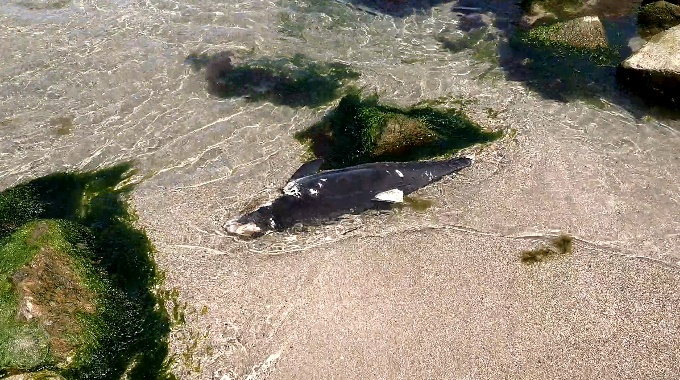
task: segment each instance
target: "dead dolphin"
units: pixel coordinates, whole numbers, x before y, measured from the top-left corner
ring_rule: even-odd
[[[259,236],[270,230],[284,230],[299,223],[312,224],[334,219],[344,214],[358,213],[387,204],[403,202],[403,197],[441,178],[471,165],[473,161],[468,156],[447,160],[411,162],[392,162],[370,163],[341,169],[318,172],[324,160],[319,159],[303,164],[292,176],[283,189],[283,195],[272,202],[264,205],[253,212],[227,222],[223,227],[231,234],[247,237]]]

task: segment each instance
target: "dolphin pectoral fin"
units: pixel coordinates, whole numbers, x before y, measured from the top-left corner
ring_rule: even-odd
[[[307,162],[300,166],[297,170],[291,177],[289,180],[290,181],[310,175],[317,173],[324,162],[324,159],[317,159],[312,161]]]
[[[373,200],[392,203],[403,203],[404,199],[404,195],[402,190],[397,189],[393,189],[376,194]]]

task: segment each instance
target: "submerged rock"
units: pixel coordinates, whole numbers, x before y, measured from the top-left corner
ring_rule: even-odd
[[[521,5],[525,12],[525,16],[530,17],[536,17],[540,18],[544,15],[552,15],[549,17],[553,17],[562,19],[575,16],[580,12],[584,5],[582,0],[522,0]]]
[[[126,196],[134,186],[125,182],[133,173],[128,163],[93,172],[75,173],[56,173],[20,184],[0,192],[0,379],[13,374],[25,379],[63,378],[74,379],[166,379],[167,335],[169,331],[169,317],[164,305],[158,302],[152,287],[158,284],[152,257],[152,246],[145,234],[133,226],[134,216],[127,207]]]
[[[4,258],[0,269],[0,296],[3,310],[0,315],[0,370],[16,372],[54,366],[67,370],[82,363],[98,343],[98,338],[104,334],[101,328],[109,324],[103,317],[104,305],[111,304],[106,300],[116,296],[104,275],[91,264],[92,255],[87,245],[87,234],[82,227],[70,222],[43,220],[27,224],[8,237],[0,248],[0,257]]]
[[[608,43],[603,24],[598,17],[592,16],[586,16],[579,18],[563,22],[559,22],[548,26],[543,26],[532,29],[529,33],[529,37],[534,39],[538,42],[542,42],[547,45],[558,45],[580,49],[587,49],[608,48]]]
[[[666,1],[657,1],[643,6],[638,14],[638,23],[640,30],[640,34],[644,37],[652,36],[679,24],[680,24],[680,6]]]
[[[558,21],[557,15],[547,10],[539,3],[533,3],[525,14],[521,20],[521,26],[528,29],[532,27],[546,25],[551,24]]]
[[[323,120],[307,129],[296,134],[296,138],[309,145],[311,151],[316,157],[324,158],[327,168],[340,168],[369,162],[388,161],[409,161],[451,154],[463,148],[479,143],[487,143],[501,136],[501,132],[486,131],[470,120],[460,111],[453,109],[439,110],[424,106],[418,106],[406,109],[380,104],[376,96],[363,98],[356,94],[350,94],[343,98],[337,108]]]
[[[677,107],[680,103],[680,56],[680,25],[674,27],[651,38],[647,44],[623,62],[620,66],[618,72],[619,79],[623,81],[638,92],[655,100],[663,102],[669,102]]]

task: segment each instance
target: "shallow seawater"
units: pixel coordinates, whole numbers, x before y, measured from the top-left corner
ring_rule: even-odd
[[[207,207],[222,207],[223,219],[254,199],[271,198],[302,159],[305,150],[291,136],[320,120],[338,101],[291,106],[248,97],[221,99],[210,94],[204,74],[185,62],[187,56],[229,54],[234,65],[302,55],[322,65],[338,64],[359,74],[346,84],[380,96],[381,101],[403,107],[425,102],[461,108],[481,125],[495,130],[544,132],[536,124],[551,125],[553,135],[567,145],[585,139],[597,149],[625,156],[637,151],[649,152],[660,161],[671,157],[680,126],[676,112],[645,105],[617,87],[611,77],[591,82],[587,74],[577,88],[585,91],[565,96],[562,86],[574,78],[542,78],[540,70],[516,70],[517,54],[507,44],[521,11],[515,1],[449,2],[411,2],[421,7],[415,12],[372,13],[371,2],[280,0],[275,2],[243,1],[230,2],[118,1],[99,2],[95,8],[84,2],[44,2],[14,1],[0,6],[4,40],[13,42],[3,50],[2,121],[2,180],[6,187],[19,180],[65,168],[92,168],[131,159],[147,174],[147,187],[177,191],[215,186],[228,191],[223,202],[211,201]],[[616,45],[624,50],[634,21],[629,16],[606,20],[609,29],[616,31]],[[481,34],[460,20],[476,12],[491,20]],[[257,87],[257,72],[249,77],[249,92],[267,91],[267,78]],[[474,37],[452,50],[446,42],[466,37],[470,32]],[[67,125],[55,126],[55,120],[69,120]]]
[[[347,3],[370,6],[372,2],[320,0],[222,1],[123,0],[85,1],[10,0],[0,3],[0,189],[53,172],[76,169],[92,170],[131,160],[139,172],[132,201],[142,225],[157,248],[161,267],[191,300],[203,302],[212,292],[221,292],[223,275],[237,276],[270,260],[372,237],[400,236],[421,229],[447,229],[496,238],[569,234],[579,243],[660,261],[677,269],[680,260],[676,247],[680,244],[680,158],[680,118],[676,112],[645,104],[607,79],[582,83],[585,95],[553,96],[567,81],[552,77],[549,82],[517,65],[517,57],[508,45],[509,34],[521,14],[516,1],[433,2],[416,13],[375,13]],[[346,77],[346,85],[379,95],[381,102],[404,108],[420,103],[460,109],[486,129],[505,131],[503,139],[462,152],[476,154],[475,165],[418,192],[414,207],[349,216],[337,222],[267,235],[247,242],[227,236],[221,225],[256,205],[273,199],[306,157],[307,150],[293,136],[319,121],[338,104],[339,97],[326,103],[270,102],[268,97],[217,97],[209,93],[205,74],[185,61],[191,54],[211,56],[228,51],[234,66],[301,55],[321,65],[339,64],[361,75]],[[237,375],[249,374],[258,353],[268,357],[260,346],[221,336],[213,342]],[[485,31],[468,40],[461,18],[479,11],[492,21]],[[210,264],[229,266],[222,273],[195,272],[193,264],[208,255]],[[173,347],[178,358],[210,356],[183,342]],[[236,330],[223,321],[225,336],[268,336],[269,332]],[[261,87],[249,76],[248,94],[260,94],[272,87],[265,77]],[[223,299],[209,311],[233,307],[232,294],[220,293]],[[619,18],[622,40],[634,37],[630,22]],[[199,378],[187,363],[180,363],[179,378]],[[205,370],[218,371],[221,364],[206,359]],[[276,332],[275,322],[265,324]],[[261,259],[258,253],[276,256]]]

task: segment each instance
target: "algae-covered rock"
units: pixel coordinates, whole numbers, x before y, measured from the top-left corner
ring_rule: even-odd
[[[666,1],[657,1],[644,6],[640,10],[638,14],[638,22],[640,34],[644,37],[652,36],[679,24],[680,24],[680,6]]]
[[[606,49],[608,45],[607,37],[602,23],[598,17],[592,16],[586,16],[579,18],[546,26],[535,27],[528,34],[528,38],[538,43],[560,47],[580,49]]]
[[[380,104],[376,96],[364,98],[355,93],[344,97],[336,108],[325,119],[296,135],[299,140],[309,144],[311,150],[314,155],[325,159],[327,168],[339,168],[368,162],[389,161],[405,161],[436,157],[453,153],[463,148],[479,143],[486,143],[499,137],[502,132],[488,132],[470,120],[460,111],[453,109],[438,110],[430,107],[418,106],[406,109]]]
[[[646,45],[627,59],[621,64],[617,73],[619,79],[641,94],[656,102],[669,103],[677,107],[680,106],[680,24],[653,37]]]
[[[415,149],[426,146],[435,142],[439,137],[424,121],[399,114],[393,115],[385,115],[384,125],[380,134],[375,140],[375,147],[372,153],[374,157],[390,156],[392,157],[404,155]]]
[[[514,51],[518,61],[519,71],[526,73],[529,82],[539,91],[545,95],[563,101],[568,101],[576,98],[599,97],[604,88],[610,85],[608,78],[613,78],[615,67],[621,60],[619,52],[609,47],[602,23],[595,17],[588,16],[577,19],[534,28],[528,31],[521,31],[511,38],[510,45]]]
[[[93,254],[89,251],[87,231],[82,227],[69,221],[43,220],[26,224],[3,241],[0,251],[3,260],[0,266],[0,288],[2,304],[0,318],[0,368],[11,373],[52,366],[67,370],[89,360],[89,355],[102,343],[98,339],[104,335],[111,322],[110,308],[120,296],[111,285],[103,272],[92,265]]]
[[[167,372],[167,336],[169,332],[169,316],[162,303],[158,303],[153,288],[157,283],[150,242],[143,232],[133,226],[134,216],[128,209],[125,196],[133,187],[128,181],[131,174],[130,165],[125,164],[98,171],[81,173],[57,173],[30,181],[0,192],[0,376],[19,375],[34,379],[58,376],[68,379],[165,379],[172,378]]]

